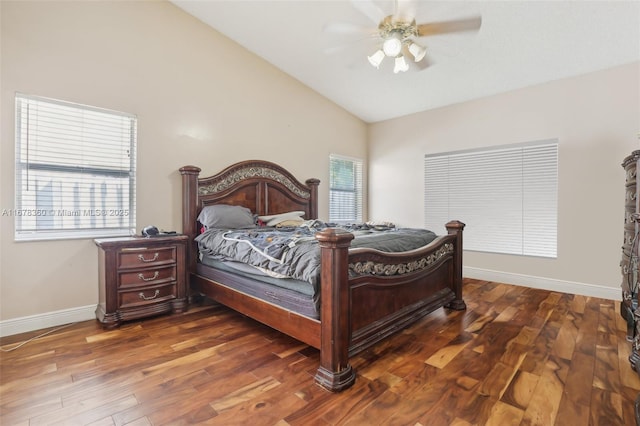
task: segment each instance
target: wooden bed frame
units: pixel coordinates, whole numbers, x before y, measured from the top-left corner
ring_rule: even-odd
[[[426,247],[403,253],[385,253],[368,249],[349,249],[352,233],[332,227],[317,234],[321,251],[321,303],[320,320],[312,319],[233,289],[224,284],[251,280],[220,270],[206,278],[197,272],[198,252],[194,239],[198,234],[197,216],[204,206],[214,204],[243,205],[260,216],[299,210],[305,211],[305,219],[318,219],[317,197],[318,179],[308,179],[304,185],[278,164],[251,159],[232,165],[212,177],[199,178],[200,168],[189,165],[181,168],[183,187],[183,232],[190,237],[188,253],[188,267],[192,293],[199,293],[320,350],[320,364],[314,380],[329,391],[339,392],[355,382],[355,372],[349,364],[349,357],[369,347],[440,307],[462,310],[467,308],[462,298],[462,235],[464,224],[457,221],[446,223],[448,235],[440,236]]]

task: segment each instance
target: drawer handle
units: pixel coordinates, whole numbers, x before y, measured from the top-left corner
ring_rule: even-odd
[[[161,292],[157,289],[156,288],[154,295],[150,297],[146,297],[143,292],[140,292],[138,297],[146,301],[155,299],[160,293]]]
[[[145,259],[143,255],[141,254],[138,255],[138,259],[143,262],[152,262],[157,260],[159,256],[159,253],[157,252],[153,255],[155,256],[151,259]]]
[[[149,278],[147,278],[141,273],[138,274],[138,278],[146,282],[155,280],[159,276],[159,272],[157,271],[155,271],[153,276]]]

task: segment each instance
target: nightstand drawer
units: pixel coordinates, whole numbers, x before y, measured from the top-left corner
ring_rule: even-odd
[[[176,280],[176,265],[166,267],[139,269],[120,273],[119,284],[119,288],[147,286],[153,286],[167,282],[174,281]]]
[[[127,269],[145,267],[152,267],[167,264],[175,263],[177,258],[176,253],[176,247],[170,246],[168,247],[151,247],[147,248],[143,247],[138,247],[122,249],[119,253],[118,260],[118,268]]]
[[[119,291],[119,308],[124,309],[134,307],[138,307],[146,305],[156,304],[174,299],[176,296],[176,287],[175,283],[169,283],[169,284],[147,287],[147,288],[128,291]]]

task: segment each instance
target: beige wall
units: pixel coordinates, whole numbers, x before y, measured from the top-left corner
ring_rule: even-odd
[[[620,284],[620,256],[623,237],[624,172],[620,164],[631,151],[640,148],[638,133],[640,129],[640,64],[635,63],[574,78],[562,80],[375,124],[369,127],[369,206],[371,220],[391,219],[405,225],[422,226],[424,222],[423,191],[423,159],[425,154],[487,146],[559,138],[559,178],[558,259],[549,259],[470,252],[465,252],[464,267],[482,270],[509,272],[512,276],[536,277],[618,289]]]
[[[328,155],[332,152],[366,159],[366,125],[355,117],[167,2],[156,1],[106,2],[0,1],[1,20],[1,91],[0,208],[11,209],[14,205],[14,92],[44,96],[133,113],[138,116],[138,155],[137,226],[153,224],[168,230],[180,230],[180,179],[177,168],[192,163],[203,168],[203,174],[211,174],[236,161],[255,158],[278,162],[302,180],[311,177],[320,178],[320,216],[326,219],[328,211]],[[97,304],[97,250],[91,240],[15,243],[13,239],[13,219],[0,216],[0,320],[4,320]]]

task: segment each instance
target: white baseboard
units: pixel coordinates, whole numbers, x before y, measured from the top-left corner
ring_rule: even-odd
[[[84,306],[46,313],[0,321],[0,337],[8,336],[21,333],[53,327],[71,323],[95,319],[95,313],[96,305]]]
[[[560,280],[542,277],[532,276],[499,271],[489,270],[471,267],[463,267],[463,275],[464,277],[510,284],[517,285],[546,290],[601,298],[620,301],[622,298],[620,287],[613,287]]]

